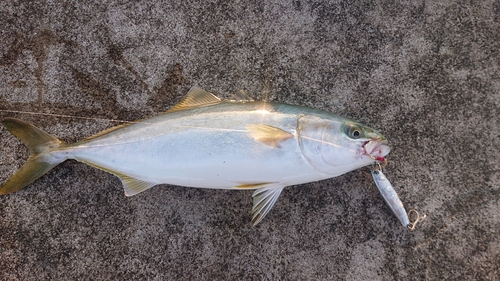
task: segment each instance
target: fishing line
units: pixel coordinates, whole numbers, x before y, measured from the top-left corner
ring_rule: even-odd
[[[135,123],[132,121],[121,120],[115,119],[98,118],[94,117],[85,117],[73,115],[54,114],[50,113],[30,112],[26,111],[6,110],[0,109],[0,112],[15,113],[25,114],[36,115],[40,115],[58,117],[69,118],[73,118],[89,120],[107,121],[123,123]]]

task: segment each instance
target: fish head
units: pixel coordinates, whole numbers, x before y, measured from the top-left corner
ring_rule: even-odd
[[[376,161],[385,162],[385,156],[391,151],[388,142],[384,136],[372,128],[351,120],[334,115],[327,118],[320,116],[302,116],[299,120],[297,130],[297,134],[302,152],[306,159],[318,170],[331,176],[335,176],[372,164]]]

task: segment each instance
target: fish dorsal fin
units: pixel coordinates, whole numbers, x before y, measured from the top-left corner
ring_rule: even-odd
[[[283,190],[284,186],[278,185],[274,185],[255,190],[253,194],[252,221],[254,222],[254,226],[258,224],[269,212],[277,201],[279,196]]]
[[[230,101],[245,102],[251,102],[255,100],[251,98],[251,97],[247,95],[245,91],[242,89],[238,90],[229,98]]]
[[[171,112],[193,108],[201,106],[211,105],[218,103],[222,100],[214,95],[196,86],[193,86],[186,95],[180,102],[166,112]]]
[[[275,148],[279,147],[279,143],[283,141],[293,137],[294,135],[281,129],[269,125],[261,124],[247,124],[246,128],[252,138],[259,142],[264,144]]]
[[[120,179],[122,182],[124,188],[125,194],[127,197],[135,195],[152,187],[156,185],[156,183],[153,183],[141,180],[124,175],[117,175]]]

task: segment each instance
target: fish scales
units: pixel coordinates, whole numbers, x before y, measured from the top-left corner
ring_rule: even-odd
[[[93,163],[117,172],[126,174],[138,179],[159,183],[166,183],[185,186],[229,189],[242,183],[255,182],[288,182],[299,184],[315,171],[303,156],[296,140],[284,141],[278,150],[256,141],[248,136],[245,125],[263,122],[271,126],[277,126],[293,134],[296,130],[298,115],[285,113],[262,114],[251,112],[255,105],[246,105],[247,111],[232,111],[230,104],[222,104],[194,112],[187,116],[181,112],[173,112],[171,116],[167,114],[130,125],[126,130],[118,130],[79,145],[69,146],[66,150],[58,152],[64,158],[72,158],[85,163]]]

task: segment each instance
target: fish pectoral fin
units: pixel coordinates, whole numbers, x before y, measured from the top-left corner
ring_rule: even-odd
[[[181,110],[184,110],[197,107],[215,104],[220,102],[221,99],[214,95],[198,87],[194,86],[189,91],[183,99],[177,104],[173,107],[167,111],[168,113]]]
[[[253,139],[264,144],[275,148],[279,147],[279,143],[293,137],[294,135],[279,128],[268,125],[262,124],[247,124],[246,128],[250,135]]]
[[[124,188],[125,194],[127,197],[135,195],[152,187],[156,185],[156,183],[149,182],[133,178],[129,176],[123,175],[118,175],[118,176],[122,182]]]
[[[256,190],[253,194],[252,221],[254,222],[254,226],[258,224],[269,212],[277,201],[279,196],[283,190],[284,186],[278,185],[279,186],[273,185]]]

